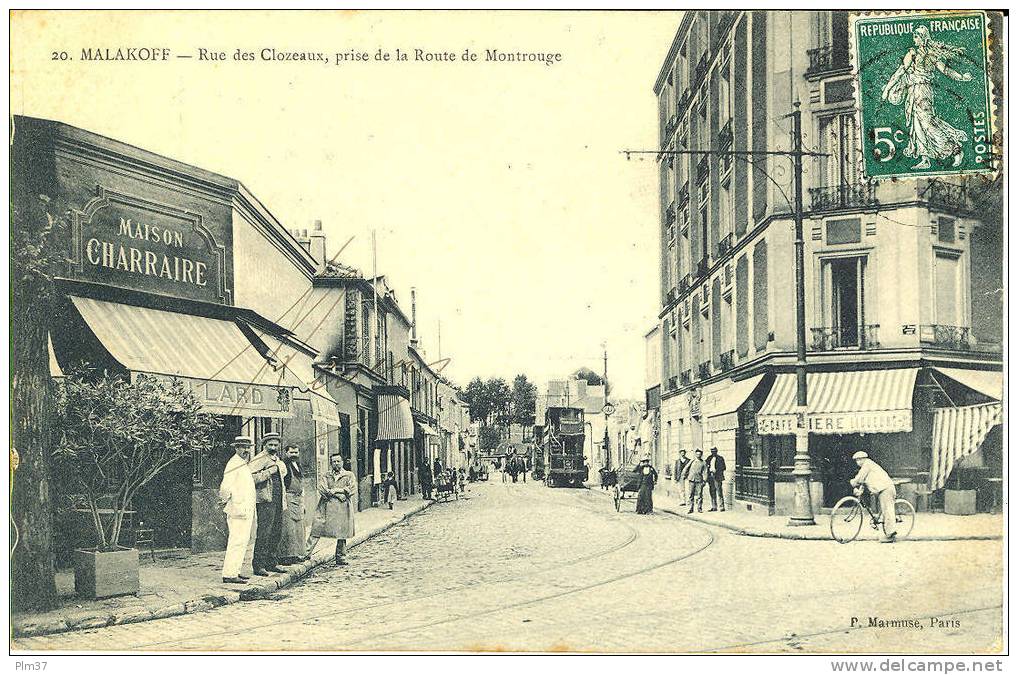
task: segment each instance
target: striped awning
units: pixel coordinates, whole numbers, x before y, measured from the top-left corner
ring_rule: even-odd
[[[998,371],[991,371],[945,368],[935,368],[936,371],[988,397],[998,401],[1002,400],[1003,386],[1003,374]]]
[[[72,303],[95,335],[114,359],[129,371],[185,381],[199,398],[205,410],[216,414],[289,418],[293,388],[282,381],[235,322],[72,296]]]
[[[808,431],[815,434],[882,433],[908,432],[912,430],[912,396],[918,369],[905,369],[810,373],[807,377],[808,402],[806,420]],[[794,434],[796,429],[796,376],[792,374],[779,374],[767,399],[757,414],[758,433],[771,435]]]
[[[377,398],[378,420],[378,428],[377,441],[391,441],[412,440],[414,436],[414,424],[410,404],[408,400],[396,394],[379,394]]]
[[[764,376],[763,374],[735,382],[730,380],[728,387],[722,391],[719,399],[712,409],[706,412],[708,417],[707,422],[708,431],[713,432],[732,430],[738,428],[738,410],[752,393]]]
[[[1002,404],[998,402],[971,406],[937,409],[934,413],[932,437],[932,452],[930,474],[930,489],[935,490],[943,488],[957,461],[962,458],[975,452],[980,447],[990,430],[1002,422]]]

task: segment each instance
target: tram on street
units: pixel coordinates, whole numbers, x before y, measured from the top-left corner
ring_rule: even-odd
[[[564,486],[581,486],[588,477],[588,471],[584,459],[584,412],[582,408],[570,407],[550,407],[546,410],[540,446],[543,455],[542,460],[544,480],[549,487]]]

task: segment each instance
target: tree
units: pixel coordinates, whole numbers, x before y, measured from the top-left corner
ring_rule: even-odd
[[[49,370],[49,318],[53,313],[56,296],[53,278],[67,258],[60,244],[60,233],[66,229],[63,221],[48,213],[49,199],[41,197],[27,202],[12,201],[10,225],[11,262],[11,295],[10,317],[11,345],[11,503],[11,596],[13,608],[24,610],[45,610],[57,606],[53,549],[53,526],[49,458],[54,407],[53,383]]]
[[[573,373],[572,379],[581,379],[586,381],[589,386],[596,386],[604,384],[606,385],[606,395],[610,386],[610,385],[603,377],[587,367],[582,367]]]
[[[504,379],[500,378],[491,378],[485,384],[487,395],[491,408],[491,414],[488,422],[492,421],[498,426],[508,430],[510,422],[511,389]]]
[[[534,425],[535,421],[537,388],[535,384],[531,383],[525,374],[519,374],[514,378],[511,395],[512,409],[511,414],[513,423],[526,427]]]
[[[210,451],[219,422],[212,415],[203,412],[198,397],[177,378],[167,382],[152,376],[139,375],[132,381],[104,372],[100,376],[85,369],[69,372],[57,388],[58,402],[55,428],[61,437],[52,457],[61,483],[70,493],[82,494],[92,516],[100,551],[116,550],[124,518],[137,492],[168,466],[179,459]],[[100,508],[112,508],[113,516],[107,524],[100,517]]]
[[[487,422],[491,414],[491,408],[485,384],[478,376],[471,380],[462,394],[462,398],[468,405],[470,417],[472,422]]]

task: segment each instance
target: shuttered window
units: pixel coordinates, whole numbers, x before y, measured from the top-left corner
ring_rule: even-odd
[[[767,258],[767,245],[765,240],[754,246],[753,257],[753,292],[754,344],[757,350],[763,350],[767,347],[769,328],[768,323],[768,281]]]
[[[736,340],[739,357],[746,357],[749,353],[749,281],[748,277],[749,263],[747,256],[741,256],[738,260],[736,266]]]

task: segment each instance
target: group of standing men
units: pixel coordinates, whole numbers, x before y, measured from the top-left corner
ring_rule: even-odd
[[[726,465],[724,457],[718,454],[718,448],[712,448],[708,457],[704,460],[702,449],[695,450],[695,457],[689,458],[685,449],[681,450],[679,458],[676,462],[676,479],[680,486],[681,504],[688,505],[688,513],[693,513],[695,507],[698,512],[703,512],[703,490],[705,483],[708,487],[711,503],[710,511],[725,511],[725,503],[723,487],[725,478]]]
[[[331,457],[331,471],[319,479],[319,500],[309,538],[305,536],[303,485],[299,448],[293,445],[287,446],[284,456],[279,456],[281,442],[278,434],[268,433],[261,439],[261,452],[252,456],[254,443],[250,437],[239,436],[231,443],[234,453],[226,465],[219,495],[226,516],[229,535],[222,573],[224,583],[245,584],[251,575],[264,576],[285,571],[282,567],[308,560],[321,536],[336,538],[335,562],[344,566],[345,541],[354,535],[354,497],[357,484],[341,455]]]

